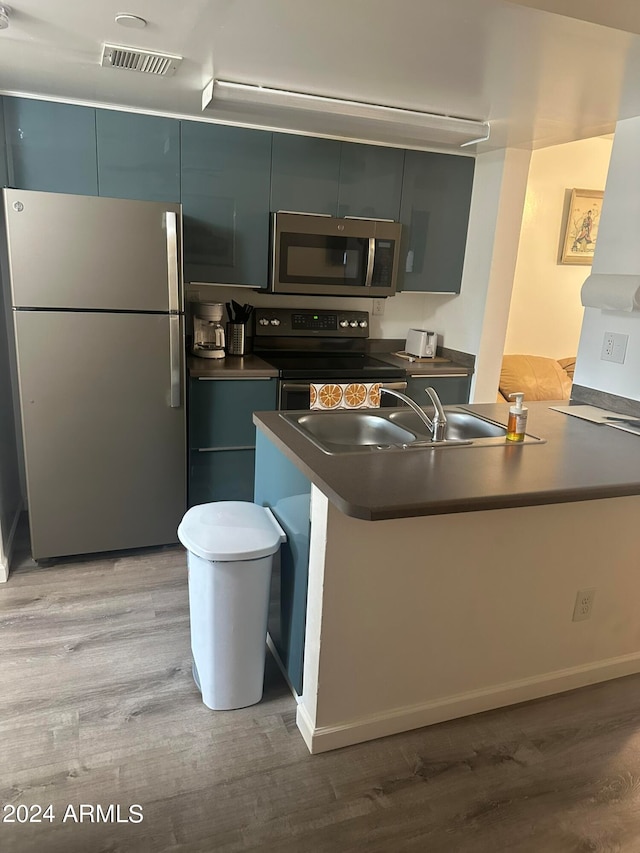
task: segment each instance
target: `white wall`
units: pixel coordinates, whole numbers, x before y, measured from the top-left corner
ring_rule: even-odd
[[[511,303],[505,346],[505,353],[521,353],[559,358],[568,357],[577,353],[583,314],[580,298],[580,289],[591,268],[587,266],[562,265],[557,262],[564,225],[570,188],[604,189],[611,155],[612,139],[599,137],[538,150],[532,153]],[[598,242],[603,239],[601,229],[598,235]]]
[[[384,315],[373,317],[373,299],[334,297],[289,296],[269,294],[247,288],[209,285],[188,285],[187,290],[187,299],[191,301],[216,302],[224,302],[234,299],[242,304],[246,302],[255,306],[262,307],[324,308],[328,309],[337,308],[366,311],[370,313],[370,338],[405,338],[408,328],[423,322],[427,298],[424,294],[412,293],[400,293],[384,300]]]
[[[638,235],[640,219],[640,116],[617,123],[592,271],[596,273],[640,275],[640,239]],[[577,384],[640,401],[640,313],[611,312],[593,308],[586,308],[584,314],[574,380]],[[604,332],[617,332],[629,335],[625,363],[621,365],[600,361]]]

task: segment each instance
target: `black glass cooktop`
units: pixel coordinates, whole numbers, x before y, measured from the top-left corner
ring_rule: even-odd
[[[350,381],[403,378],[406,372],[401,369],[385,363],[365,354],[312,354],[307,353],[267,354],[260,353],[260,357],[279,370],[280,377],[284,379],[305,379],[309,380],[334,379],[344,379]]]

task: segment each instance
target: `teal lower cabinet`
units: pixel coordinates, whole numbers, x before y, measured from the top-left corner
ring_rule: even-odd
[[[253,501],[255,452],[253,448],[234,450],[221,450],[215,449],[190,451],[189,492],[189,505],[193,506],[199,504],[224,500]]]
[[[225,379],[194,378],[190,381],[188,410],[190,459],[188,489],[190,506],[220,500],[253,500],[255,431],[252,419],[253,411],[268,411],[276,409],[276,382],[275,378]]]
[[[407,395],[421,406],[433,405],[426,391],[426,387],[433,387],[444,405],[468,403],[470,394],[471,376],[467,375],[441,377],[429,376],[415,376],[407,377]]]
[[[281,546],[279,563],[274,560],[268,626],[269,634],[291,684],[299,696],[302,692],[308,580],[310,526],[310,481],[259,431],[256,440],[255,491],[254,499],[257,504],[270,507],[287,535],[287,541]]]

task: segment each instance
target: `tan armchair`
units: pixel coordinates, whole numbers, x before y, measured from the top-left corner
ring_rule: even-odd
[[[524,355],[517,355],[505,355],[503,358],[497,402],[505,402],[509,400],[509,394],[522,391],[525,396],[525,401],[570,399],[576,357],[557,360],[548,357]]]

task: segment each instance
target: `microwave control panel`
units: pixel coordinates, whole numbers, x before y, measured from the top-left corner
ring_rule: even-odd
[[[367,338],[369,331],[369,313],[363,311],[294,309],[256,308],[254,313],[255,319],[255,336],[265,336],[363,338]]]

